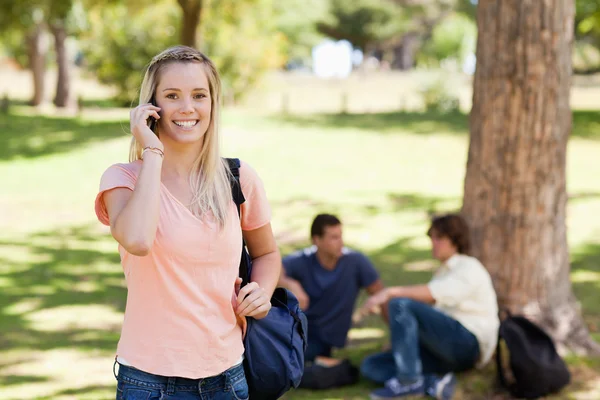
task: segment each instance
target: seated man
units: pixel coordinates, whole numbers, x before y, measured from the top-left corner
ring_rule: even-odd
[[[453,373],[470,369],[475,366],[482,366],[489,361],[496,347],[499,324],[497,300],[490,276],[478,259],[466,255],[469,249],[469,234],[466,222],[459,215],[447,215],[434,219],[428,232],[431,239],[433,257],[440,261],[441,265],[427,285],[389,287],[370,298],[360,311],[361,315],[372,312],[381,306],[387,306],[391,337],[391,351],[370,356],[363,361],[361,371],[364,376],[379,383],[384,383],[384,387],[371,393],[371,399],[396,399],[408,395],[421,394],[444,400],[452,398],[456,382]]]
[[[279,284],[295,294],[308,319],[308,345],[305,357],[305,361],[314,361],[318,357],[320,362],[332,365],[331,352],[333,347],[340,348],[345,345],[348,332],[351,326],[354,305],[361,288],[366,288],[367,292],[372,295],[384,289],[377,272],[367,257],[360,253],[344,247],[342,237],[342,224],[337,217],[327,214],[320,214],[314,219],[311,229],[311,236],[314,246],[297,252],[288,256],[283,259],[283,268]]]

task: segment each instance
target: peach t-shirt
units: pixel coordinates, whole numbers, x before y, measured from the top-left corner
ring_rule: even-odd
[[[242,241],[240,222],[235,205],[232,199],[225,228],[221,230],[210,218],[198,219],[161,184],[160,199],[160,212],[155,241],[148,256],[134,256],[118,245],[128,291],[125,315],[116,355],[135,368],[158,375],[183,377],[194,379],[217,375],[236,364],[243,354],[242,330],[234,311],[234,286],[238,273]],[[270,222],[270,209],[262,182],[254,170],[248,164],[241,162],[240,179],[246,201],[242,206],[242,230],[254,230]],[[126,164],[116,164],[108,168],[102,176],[95,206],[97,217],[104,225],[110,224],[103,198],[103,192],[120,187],[134,190],[137,177],[141,169],[142,160]]]

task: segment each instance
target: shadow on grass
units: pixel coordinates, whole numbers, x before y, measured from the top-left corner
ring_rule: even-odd
[[[410,132],[417,134],[428,134],[447,133],[463,135],[467,135],[469,131],[468,115],[457,111],[449,113],[429,112],[396,112],[353,114],[324,114],[294,115],[274,117],[279,121],[296,125],[328,129],[352,128],[378,132],[382,134]],[[600,139],[600,110],[573,110],[573,127],[571,136],[592,139]]]
[[[120,314],[124,312],[126,296],[123,274],[121,270],[117,250],[109,253],[94,249],[93,235],[82,226],[70,230],[62,230],[35,235],[22,242],[0,241],[0,252],[7,255],[0,262],[2,274],[0,285],[0,351],[26,349],[46,350],[60,348],[77,348],[83,350],[113,351],[120,331]],[[90,312],[100,309],[101,313],[117,314],[108,321],[95,320],[86,314],[89,306],[96,306]],[[82,317],[87,317],[83,322],[78,320]],[[91,326],[85,325],[88,321],[92,322]],[[96,240],[107,239],[101,237]],[[37,261],[23,261],[29,259]]]
[[[13,114],[0,115],[0,160],[10,160],[17,157],[30,158],[71,151],[90,143],[123,136],[128,124],[124,122],[110,122],[86,121],[71,117],[64,117],[58,118],[36,115],[29,116]]]
[[[571,258],[572,259],[571,266],[573,275],[573,289],[576,296],[583,308],[584,313],[584,317],[592,333],[600,333],[600,243],[591,243],[573,250]],[[598,370],[600,374],[600,367]]]
[[[421,134],[431,134],[445,132],[464,134],[468,131],[468,116],[459,112],[448,113],[418,112],[387,112],[383,113],[349,114],[327,114],[293,115],[275,118],[279,121],[304,126],[339,129],[344,128],[353,128],[379,132],[383,134],[390,133],[396,133],[400,130]]]

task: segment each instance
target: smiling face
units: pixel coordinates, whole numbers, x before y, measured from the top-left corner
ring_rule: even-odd
[[[202,143],[211,121],[212,102],[209,83],[204,65],[198,62],[174,62],[165,66],[160,73],[159,80],[155,94],[156,105],[161,108],[159,113],[161,117],[158,122],[158,131],[161,139],[165,144],[172,142],[183,144]]]

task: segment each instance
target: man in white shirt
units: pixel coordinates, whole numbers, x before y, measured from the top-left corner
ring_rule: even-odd
[[[364,314],[374,312],[381,307],[388,307],[392,350],[370,356],[363,361],[361,371],[364,376],[376,382],[383,383],[384,387],[371,393],[371,399],[398,399],[408,395],[425,394],[440,400],[452,399],[456,384],[454,373],[485,365],[490,359],[496,347],[499,323],[497,301],[490,275],[478,260],[467,255],[469,248],[469,235],[467,223],[458,215],[450,214],[433,219],[428,235],[431,239],[433,257],[440,261],[441,265],[428,284],[387,288],[368,299],[360,312]]]

